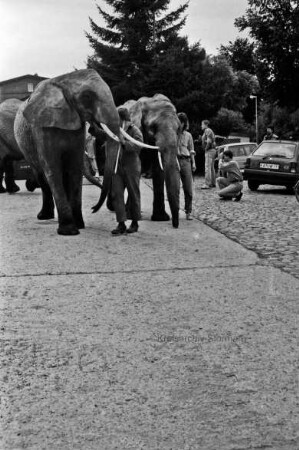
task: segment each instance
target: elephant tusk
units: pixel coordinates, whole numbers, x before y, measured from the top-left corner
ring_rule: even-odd
[[[120,127],[120,131],[126,139],[137,145],[142,148],[147,148],[155,150],[159,150],[159,148],[158,146],[154,146],[138,141],[133,138],[121,128]]]
[[[108,126],[103,123],[99,123],[101,124],[101,126],[108,136],[118,142],[120,142],[119,138],[108,128]]]
[[[120,144],[118,150],[117,154],[116,163],[114,172],[115,174],[117,173],[118,165],[119,158],[121,146]]]
[[[163,167],[162,163],[161,154],[162,153],[158,152],[158,158],[160,167],[162,171],[164,170]]]
[[[181,171],[180,166],[178,159],[177,157],[176,160],[179,171]]]

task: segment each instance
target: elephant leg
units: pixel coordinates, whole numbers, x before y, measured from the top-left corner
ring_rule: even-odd
[[[14,173],[13,160],[7,158],[4,162],[4,168],[5,174],[4,178],[6,186],[6,189],[8,193],[14,193],[19,192],[20,188],[15,182],[14,177]]]
[[[154,155],[152,167],[153,173],[152,172],[153,178],[153,213],[151,219],[153,221],[166,221],[171,220],[165,209],[164,185],[164,173],[161,169],[158,160],[158,156]]]
[[[77,153],[80,153],[80,169],[82,177],[84,142],[84,133],[65,130],[45,128],[44,129],[35,131],[37,142],[41,144],[37,151],[43,156],[40,160],[44,174],[51,190],[55,203],[58,215],[58,226],[57,233],[61,235],[75,235],[79,234],[79,229],[75,222],[72,210],[81,207],[79,206],[74,207],[75,201],[71,185],[74,181],[72,174],[73,165],[67,169],[69,163],[75,165],[77,162]],[[78,143],[80,141],[80,148],[78,151]],[[77,216],[77,223],[79,221]]]
[[[165,171],[165,178],[167,194],[172,217],[172,224],[174,228],[179,228],[179,216],[180,194],[180,175],[176,161],[172,167],[168,167],[168,170]]]
[[[54,217],[54,202],[51,190],[48,183],[45,178],[44,174],[41,172],[36,176],[38,181],[38,185],[41,187],[42,193],[42,208],[40,212],[39,212],[37,216],[38,220],[46,220],[53,219]]]
[[[83,175],[82,168],[82,161],[80,164],[80,159],[82,155],[72,154],[66,162],[63,168],[63,182],[67,196],[72,212],[73,219],[75,224],[78,229],[82,229],[86,227],[85,226],[82,214],[82,181]]]
[[[34,179],[32,178],[28,178],[25,183],[26,188],[29,192],[33,192],[36,188],[40,187],[39,183]]]

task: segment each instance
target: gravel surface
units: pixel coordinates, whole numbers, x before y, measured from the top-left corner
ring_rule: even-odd
[[[296,200],[295,195],[287,193],[285,188],[266,185],[262,186],[255,192],[251,192],[247,186],[247,182],[244,182],[244,195],[240,203],[219,201],[217,194],[217,189],[201,190],[200,187],[203,183],[203,178],[195,176],[195,186],[193,215],[214,229],[222,233],[231,239],[238,242],[247,248],[257,253],[261,258],[265,258],[270,264],[283,270],[299,278],[299,204]]]

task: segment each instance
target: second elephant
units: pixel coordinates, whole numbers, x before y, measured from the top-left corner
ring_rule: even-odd
[[[151,218],[154,221],[170,220],[165,210],[164,183],[165,181],[168,200],[172,216],[172,224],[174,228],[178,228],[179,224],[180,183],[179,167],[177,159],[178,145],[178,140],[181,129],[180,123],[177,116],[176,109],[169,99],[160,93],[152,97],[142,97],[136,101],[131,100],[122,105],[129,110],[132,122],[140,128],[143,134],[145,142],[155,145],[159,147],[163,166],[163,171],[159,164],[158,151],[145,149],[144,152],[148,152],[148,156],[151,160],[152,166],[153,190],[153,210]]]

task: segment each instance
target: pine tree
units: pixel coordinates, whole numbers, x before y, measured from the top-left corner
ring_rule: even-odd
[[[111,14],[107,12],[99,6],[97,6],[100,15],[104,20],[107,26],[103,27],[98,26],[94,20],[90,19],[92,34],[85,33],[95,54],[88,58],[88,67],[96,69],[109,85],[114,95],[117,104],[130,98],[136,98],[143,94],[143,82],[144,76],[151,68],[152,63],[162,47],[171,44],[172,37],[176,36],[185,23],[186,17],[180,18],[188,6],[188,1],[172,12],[167,12],[171,0],[105,0],[113,11]]]

